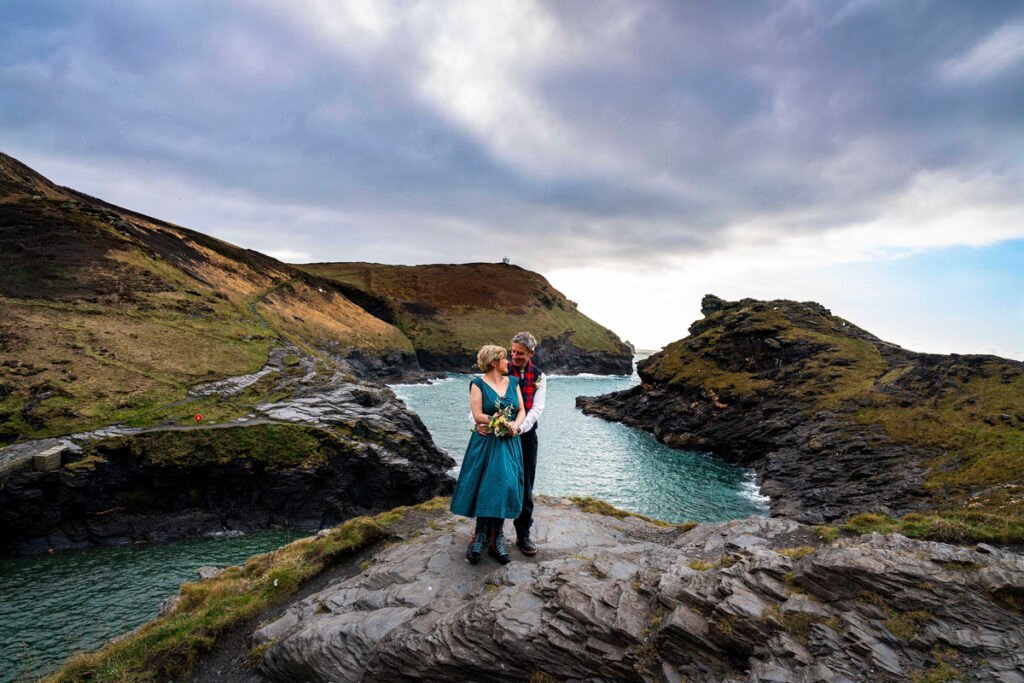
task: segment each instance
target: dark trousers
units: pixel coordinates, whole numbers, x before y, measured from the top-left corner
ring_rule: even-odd
[[[532,512],[534,507],[532,493],[535,477],[537,462],[538,445],[537,430],[536,426],[529,431],[520,435],[523,458],[524,478],[524,487],[522,512],[513,523],[518,537],[528,536],[533,520]]]

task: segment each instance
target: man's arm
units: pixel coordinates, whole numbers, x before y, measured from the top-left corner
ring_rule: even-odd
[[[521,426],[520,432],[526,432],[535,427],[544,409],[545,405],[547,379],[543,372],[538,379],[534,395],[533,404]]]

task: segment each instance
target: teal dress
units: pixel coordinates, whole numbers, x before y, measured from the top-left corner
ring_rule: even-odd
[[[468,517],[489,517],[511,519],[518,517],[522,509],[524,480],[520,436],[500,437],[492,435],[483,436],[474,431],[471,435],[462,463],[458,481],[452,497],[451,510],[455,514]],[[470,382],[479,387],[482,393],[482,408],[484,413],[492,415],[497,411],[499,402],[503,406],[511,404],[513,417],[518,410],[518,379],[510,376],[505,395],[500,397],[488,384],[478,377]]]

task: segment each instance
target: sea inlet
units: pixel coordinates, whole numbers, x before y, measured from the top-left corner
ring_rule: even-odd
[[[220,536],[159,545],[119,546],[0,561],[0,681],[32,679],[55,669],[66,657],[77,651],[97,649],[109,639],[153,619],[162,600],[175,593],[182,582],[195,580],[198,566],[239,564],[252,555],[271,550],[312,530],[294,530]],[[767,501],[757,492],[752,471],[727,465],[707,454],[670,449],[645,432],[585,415],[575,408],[576,395],[597,395],[629,388],[640,382],[635,373],[631,376],[556,376],[548,378],[547,399],[538,434],[540,445],[535,492],[557,496],[593,496],[625,509],[670,522],[726,520],[767,513]],[[427,384],[394,385],[392,390],[423,418],[436,443],[460,463],[469,437],[468,405],[469,375],[451,374]]]

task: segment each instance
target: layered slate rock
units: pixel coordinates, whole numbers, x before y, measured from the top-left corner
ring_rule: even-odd
[[[576,399],[583,412],[648,430],[668,446],[710,452],[730,462],[756,468],[762,491],[772,498],[772,513],[814,523],[844,518],[860,512],[899,514],[930,508],[968,506],[1014,517],[1024,496],[1019,435],[1024,423],[1024,363],[990,356],[944,356],[912,352],[883,341],[812,302],[742,300],[730,303],[708,294],[702,304],[704,318],[693,323],[687,336],[637,364],[642,384],[628,390],[599,397]]]
[[[117,427],[0,450],[0,556],[93,545],[163,541],[225,531],[245,531],[272,527],[315,530],[357,515],[380,511],[450,493],[454,483],[448,472],[456,463],[435,445],[422,422],[387,388],[340,375],[319,376],[311,371],[308,375],[280,378],[290,389],[291,397],[258,405],[251,416],[221,424],[136,429]],[[55,442],[65,445],[64,466],[46,473],[31,466],[33,449],[52,448]],[[255,374],[195,387],[196,396],[214,392],[225,397],[266,375]]]
[[[474,567],[463,559],[470,522],[453,518],[376,554],[366,570],[306,598],[254,635],[255,643],[269,644],[261,662],[261,674],[279,681],[524,680],[542,674],[557,680],[644,681],[894,681],[939,674],[975,680],[1024,681],[1024,561],[1021,556],[986,546],[968,549],[893,535],[852,538],[825,545],[805,526],[782,519],[760,518],[683,528],[658,526],[634,517],[618,518],[586,513],[565,500],[541,499],[537,512],[540,553],[531,559],[518,554],[506,568],[486,559]]]

